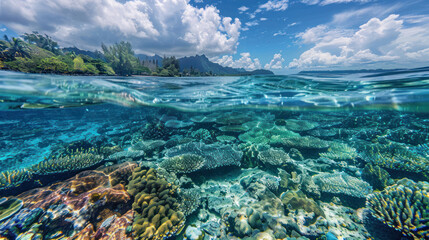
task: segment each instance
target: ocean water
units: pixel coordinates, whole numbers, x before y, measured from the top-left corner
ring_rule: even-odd
[[[0,71],[0,239],[274,239],[429,239],[429,72],[426,68],[408,71],[357,73],[324,72],[279,76],[207,77],[201,78],[113,77],[40,75]]]

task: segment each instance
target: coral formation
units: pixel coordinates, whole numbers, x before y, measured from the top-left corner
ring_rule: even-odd
[[[88,168],[98,164],[103,160],[103,156],[99,154],[99,152],[94,149],[87,150],[77,150],[72,152],[68,155],[63,155],[45,160],[31,167],[32,171],[39,175],[45,175],[80,170]]]
[[[272,124],[264,123],[261,124],[255,123],[256,126],[251,126],[249,131],[239,135],[239,139],[244,142],[250,143],[267,144],[274,144],[281,143],[284,138],[298,137],[300,135],[294,132],[287,129],[283,126],[276,126]],[[258,126],[260,125],[270,125],[268,126]]]
[[[258,155],[258,159],[264,164],[268,166],[280,166],[288,162],[292,161],[292,160],[287,153],[280,149],[276,150],[278,149],[269,148],[268,150],[260,151]]]
[[[343,172],[339,173],[321,173],[314,176],[313,177],[314,182],[319,186],[321,191],[323,192],[335,194],[342,194],[354,197],[360,198],[364,198],[372,192],[372,187],[368,183],[357,178],[351,176]]]
[[[32,172],[26,169],[19,169],[21,170],[6,171],[0,172],[0,190],[3,190],[11,188],[19,187],[23,183],[31,181],[32,177]]]
[[[372,215],[380,220],[387,225],[400,231],[405,235],[411,236],[415,239],[429,239],[429,210],[429,183],[425,182],[417,182],[407,179],[402,179],[394,185],[387,187],[381,192],[374,193],[368,196],[367,201],[367,206],[371,211]]]
[[[391,179],[390,175],[387,171],[376,165],[375,166],[371,164],[366,164],[362,172],[362,178],[373,186],[373,188],[378,190],[382,190],[387,186],[393,184],[393,180]]]
[[[185,154],[189,154],[198,155],[205,159],[204,169],[212,169],[224,166],[232,166],[230,165],[240,166],[241,164],[242,152],[233,147],[229,145],[221,144],[217,143],[213,144],[208,144],[193,142],[185,144],[179,145],[172,148],[166,150],[165,155],[170,158],[176,156]]]
[[[182,189],[179,193],[181,200],[180,210],[182,211],[185,216],[189,216],[197,210],[201,204],[201,192],[199,189],[195,188],[190,188],[192,189]]]
[[[164,179],[159,177],[155,169],[148,169],[148,170],[137,167],[130,177],[130,181],[127,187],[128,191],[134,198],[133,209],[136,213],[133,225],[134,234],[138,239],[159,240],[167,238],[179,233],[184,226],[185,218],[183,213],[179,211],[180,204],[177,200],[175,187],[170,184]]]
[[[368,162],[381,167],[389,169],[406,171],[408,172],[421,174],[427,178],[429,178],[429,158],[425,155],[427,154],[426,149],[424,145],[414,148],[408,148],[401,145],[390,145],[386,146],[377,144],[378,145],[374,145],[366,146],[364,150],[361,154],[362,158]]]
[[[305,136],[303,137],[295,136],[293,137],[283,138],[281,142],[281,144],[285,147],[293,148],[310,149],[326,149],[330,146],[330,142],[311,136]]]
[[[20,210],[21,209],[23,205],[23,201],[19,199],[11,198],[8,199],[4,198],[2,199],[0,199],[0,222],[1,222],[10,217]]]
[[[321,157],[323,157],[335,160],[353,160],[358,156],[357,151],[356,149],[346,144],[337,142],[332,142],[327,152],[321,153],[320,154]]]
[[[304,120],[288,119],[285,123],[285,127],[290,130],[296,132],[308,131],[313,129],[319,126],[320,125],[316,122],[312,122]]]
[[[196,171],[202,168],[205,164],[205,160],[202,156],[194,154],[181,154],[183,155],[179,155],[168,158],[164,160],[160,163],[160,167],[161,167],[169,171],[176,173],[188,173]]]

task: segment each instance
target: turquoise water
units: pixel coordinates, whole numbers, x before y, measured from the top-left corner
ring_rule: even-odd
[[[184,239],[429,239],[429,82],[429,71],[425,69],[373,73],[311,73],[283,76],[216,77],[190,78],[64,76],[29,74],[0,71],[0,218],[0,239]]]

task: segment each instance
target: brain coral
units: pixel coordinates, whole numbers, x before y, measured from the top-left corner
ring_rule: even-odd
[[[368,196],[366,204],[371,211],[372,215],[380,220],[387,225],[400,231],[405,235],[411,236],[415,239],[429,239],[429,182],[421,182],[415,183],[414,181],[407,179],[401,179],[397,184],[387,187],[381,192],[374,193]]]
[[[184,226],[185,220],[184,214],[179,211],[180,204],[179,203],[175,191],[175,187],[168,183],[165,179],[158,176],[156,171],[152,168],[147,170],[139,167],[134,170],[127,187],[129,192],[135,199],[132,206],[136,214],[134,219],[133,228],[136,239],[159,240],[173,236],[179,233]]]

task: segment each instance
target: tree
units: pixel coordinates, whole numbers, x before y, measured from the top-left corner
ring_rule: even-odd
[[[86,68],[85,64],[83,60],[79,55],[78,57],[77,57],[73,60],[74,66],[74,70],[77,72],[83,73],[86,72]]]
[[[121,42],[108,47],[102,44],[102,49],[106,60],[111,66],[115,72],[119,75],[126,76],[134,74],[133,70],[140,66],[138,59],[134,55],[131,44],[128,42],[121,41]]]
[[[24,40],[31,44],[35,44],[39,47],[52,52],[53,53],[57,55],[62,54],[62,53],[57,42],[55,42],[52,38],[45,34],[45,35],[40,34],[36,31],[33,31],[33,33],[24,33],[22,36]]]

